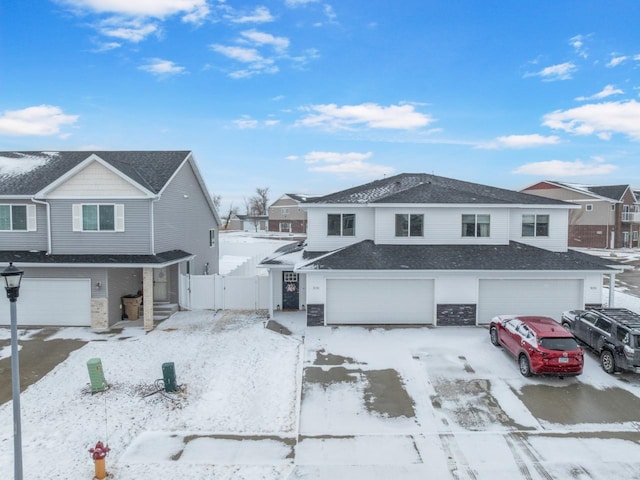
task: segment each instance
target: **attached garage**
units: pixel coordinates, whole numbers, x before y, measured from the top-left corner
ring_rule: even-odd
[[[429,279],[326,279],[326,286],[327,295],[325,312],[326,324],[432,324],[434,313],[434,281]]]
[[[91,326],[91,279],[49,279],[23,278],[17,303],[17,315],[18,325],[31,326]],[[0,306],[0,325],[10,325],[9,302],[5,295],[1,295]]]
[[[546,316],[559,320],[563,311],[571,309],[580,308],[583,304],[583,280],[575,279],[534,279],[520,280],[506,279],[501,280],[487,279],[479,281],[478,324],[488,324],[494,316],[505,314],[530,315]]]

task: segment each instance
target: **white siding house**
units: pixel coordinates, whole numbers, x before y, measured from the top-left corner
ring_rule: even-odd
[[[618,271],[601,259],[567,249],[568,211],[577,207],[566,202],[425,174],[403,174],[318,198],[306,203],[309,223],[307,241],[281,250],[262,262],[271,271],[274,309],[307,309],[308,324],[370,324],[470,325],[487,324],[493,316],[501,314],[544,315],[559,319],[563,310],[602,304],[602,276]]]

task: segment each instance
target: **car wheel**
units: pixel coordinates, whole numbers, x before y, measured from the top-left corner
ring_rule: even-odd
[[[531,372],[529,360],[525,354],[521,354],[518,361],[519,365],[520,372],[523,376],[527,377],[531,376]]]
[[[613,374],[616,370],[614,357],[611,351],[607,350],[603,350],[600,357],[601,363],[603,369],[606,373]]]
[[[564,328],[570,331],[571,331],[571,324],[568,322],[563,322],[562,325]]]
[[[490,335],[491,343],[495,346],[500,346],[497,329],[496,327],[491,327],[490,330]]]

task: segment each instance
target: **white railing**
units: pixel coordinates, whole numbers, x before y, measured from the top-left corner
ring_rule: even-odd
[[[640,212],[622,212],[622,221],[625,222],[640,223]]]

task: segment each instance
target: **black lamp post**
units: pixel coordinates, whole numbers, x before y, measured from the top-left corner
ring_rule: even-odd
[[[12,381],[12,396],[14,428],[14,480],[23,480],[22,463],[22,451],[21,430],[20,407],[20,385],[19,362],[19,355],[17,337],[17,311],[16,304],[19,293],[21,280],[24,272],[16,267],[10,262],[8,267],[3,270],[0,274],[4,279],[5,283],[5,287],[10,304],[11,338],[11,359]]]

